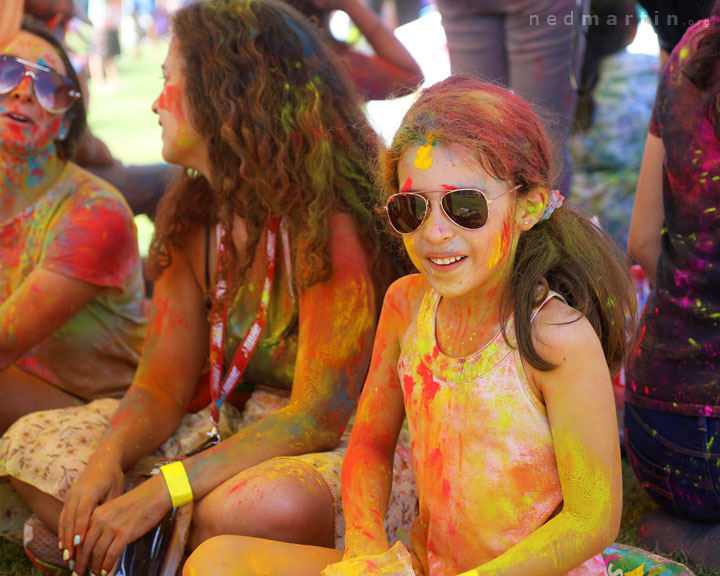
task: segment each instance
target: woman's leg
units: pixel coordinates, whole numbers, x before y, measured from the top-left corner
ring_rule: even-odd
[[[15,367],[11,366],[0,373],[0,390],[4,399],[0,403],[0,435],[4,433],[16,420],[25,415],[35,411],[74,406],[82,403],[79,399]]]
[[[341,560],[343,552],[338,550],[300,545],[238,536],[218,536],[206,541],[198,547],[185,564],[182,576],[247,576],[261,574],[269,576],[318,576],[327,565]]]
[[[505,9],[502,3],[487,0],[471,2],[457,2],[457,0],[438,0],[437,5],[442,17],[442,24],[445,31],[452,72],[453,74],[468,73],[490,80],[508,84],[508,75],[504,28]]]
[[[189,545],[192,550],[211,537],[228,534],[333,548],[334,544],[334,530],[335,508],[332,495],[324,479],[316,470],[304,463],[290,458],[280,458],[267,461],[244,471],[231,478],[195,504]]]
[[[53,533],[57,534],[58,530],[58,521],[63,505],[61,501],[54,497],[41,491],[31,485],[11,477],[10,479],[13,487],[37,516]]]
[[[509,85],[518,95],[550,112],[553,116],[548,124],[554,142],[563,155],[563,173],[557,185],[565,195],[569,194],[572,171],[572,160],[566,147],[576,103],[577,95],[571,83],[571,71],[574,65],[583,61],[583,53],[576,49],[575,43],[578,27],[582,22],[582,15],[576,10],[576,0],[538,0],[526,1],[512,0],[506,4],[511,13],[506,20],[506,33]]]

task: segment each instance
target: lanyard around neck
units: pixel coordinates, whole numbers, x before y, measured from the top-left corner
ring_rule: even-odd
[[[224,345],[226,333],[228,306],[225,300],[227,289],[227,279],[218,274],[215,292],[215,301],[221,306],[211,327],[210,342],[210,362],[211,366],[210,379],[212,429],[210,435],[219,440],[218,427],[221,406],[240,380],[258,343],[266,322],[271,289],[274,278],[277,234],[280,224],[280,218],[270,218],[267,223],[265,236],[266,272],[262,295],[256,316],[235,353],[224,379],[222,378],[224,363]],[[227,255],[222,236],[225,232],[221,231],[221,236],[218,248],[218,273]]]

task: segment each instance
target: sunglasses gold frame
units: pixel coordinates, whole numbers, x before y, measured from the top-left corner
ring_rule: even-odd
[[[421,228],[432,208],[430,201],[422,194],[432,193],[437,191],[428,191],[423,193],[413,192],[401,192],[391,195],[388,199],[384,207],[386,213],[391,226],[398,234],[405,235],[412,234]],[[408,232],[400,232],[393,223],[389,213],[388,206],[393,199],[401,196],[415,196],[422,199],[426,207],[422,219],[416,228]],[[482,228],[486,225],[487,221],[478,227],[472,228],[466,227],[456,222],[454,218],[447,212],[443,204],[443,199],[449,194],[461,191],[471,191],[480,195],[485,199],[488,209],[488,219],[490,206],[493,201],[518,189],[522,185],[517,185],[491,198],[487,196],[486,192],[480,189],[472,188],[457,188],[449,190],[443,190],[438,202],[443,213],[453,224],[464,230],[478,230]]]

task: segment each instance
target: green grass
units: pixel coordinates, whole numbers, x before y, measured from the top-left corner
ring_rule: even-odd
[[[119,85],[114,88],[90,85],[90,102],[88,122],[94,134],[107,144],[114,156],[126,164],[152,164],[162,162],[161,147],[161,133],[157,117],[151,110],[152,103],[159,94],[162,87],[161,66],[167,51],[167,42],[161,41],[154,44],[149,43],[143,46],[140,57],[129,55],[118,60],[119,78]],[[138,229],[138,240],[141,255],[146,256],[154,227],[152,223],[144,214],[134,218]]]

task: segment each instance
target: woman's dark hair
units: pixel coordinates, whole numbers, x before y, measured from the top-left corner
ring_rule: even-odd
[[[698,89],[706,93],[706,108],[708,117],[712,125],[716,136],[720,141],[720,74],[714,74],[720,62],[720,0],[716,0],[712,8],[708,26],[698,41],[696,50],[682,71]]]
[[[520,235],[510,280],[502,301],[502,328],[507,341],[507,321],[513,311],[518,346],[524,359],[539,370],[549,370],[555,367],[537,353],[532,340],[531,321],[534,306],[551,290],[558,292],[574,308],[589,320],[600,340],[610,369],[616,372],[624,361],[635,326],[637,303],[626,257],[609,237],[577,209],[563,205],[548,218]],[[532,108],[523,100],[506,89],[468,75],[457,75],[424,90],[405,116],[383,163],[380,176],[381,196],[385,199],[399,190],[397,166],[409,148],[431,140],[442,146],[455,146],[465,150],[489,175],[511,186],[521,185],[517,193],[520,198],[533,190],[542,189],[549,192],[554,178],[550,141],[545,128]],[[543,294],[538,292],[538,286],[544,286]]]
[[[58,158],[69,160],[74,149],[86,128],[86,116],[85,105],[82,95],[63,116],[70,119],[70,124],[67,136],[62,140],[56,140],[55,144]],[[41,23],[30,16],[24,15],[22,23],[22,30],[39,37],[53,46],[55,51],[61,59],[65,68],[65,75],[71,80],[73,87],[78,93],[82,94],[80,82],[72,64],[61,42]]]
[[[358,97],[334,57],[305,18],[284,3],[273,0],[216,0],[191,4],[177,11],[172,18],[173,41],[177,41],[185,78],[185,96],[190,120],[208,144],[210,181],[197,174],[184,174],[161,201],[150,253],[150,273],[156,278],[170,262],[170,247],[179,245],[190,226],[212,224],[220,220],[229,232],[234,213],[245,219],[249,238],[244,255],[230,270],[232,286],[238,286],[244,278],[268,216],[286,216],[292,241],[296,281],[299,291],[327,278],[330,273],[329,243],[329,217],[338,210],[353,215],[367,251],[373,258],[375,279],[380,283],[388,282],[387,259],[381,251],[374,222],[375,196],[371,172],[377,156],[378,139],[360,110]]]

